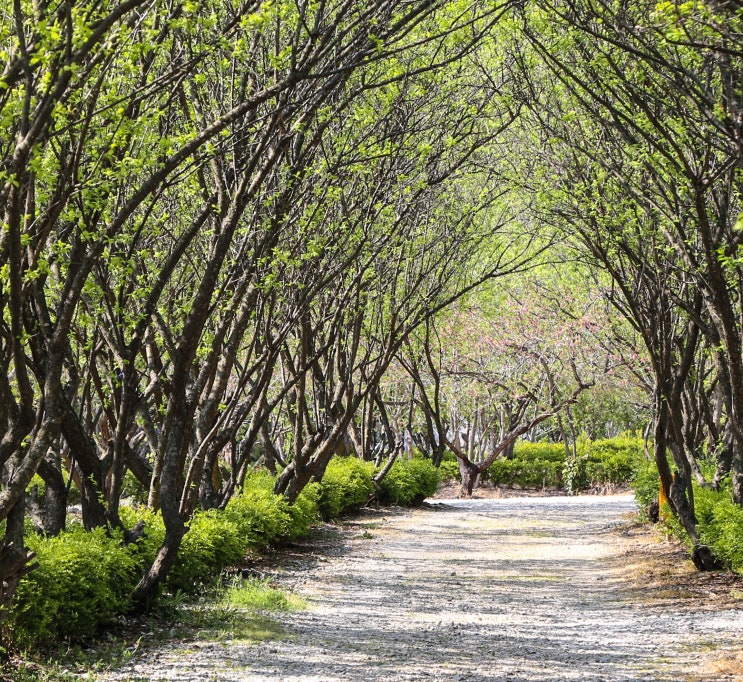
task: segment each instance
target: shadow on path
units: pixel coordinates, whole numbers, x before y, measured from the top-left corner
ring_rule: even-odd
[[[167,656],[160,670],[149,669],[151,679],[206,680],[317,680],[400,681],[425,680],[509,680],[513,682],[612,681],[648,680],[679,682],[698,661],[702,649],[743,637],[743,611],[734,608],[702,613],[643,600],[627,588],[627,550],[615,528],[635,510],[631,496],[606,497],[508,498],[489,500],[438,500],[434,508],[392,515],[345,532],[343,550],[325,561],[295,562],[290,572],[276,571],[275,579],[300,592],[312,604],[308,610],[285,617],[288,640],[257,644],[201,645],[193,655]]]

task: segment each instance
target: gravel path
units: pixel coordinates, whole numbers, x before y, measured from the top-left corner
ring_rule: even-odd
[[[615,529],[635,507],[630,496],[436,501],[435,508],[364,519],[347,531],[335,553],[276,570],[273,577],[311,602],[308,610],[279,616],[288,635],[284,640],[259,643],[201,642],[149,652],[107,679],[242,682],[257,680],[347,681],[490,680],[517,682],[684,681],[696,669],[705,652],[743,638],[743,608],[691,611],[694,605],[646,598],[628,586],[628,544]],[[738,677],[696,676],[692,679],[720,682]]]

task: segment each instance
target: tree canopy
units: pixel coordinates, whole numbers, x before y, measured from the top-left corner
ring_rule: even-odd
[[[740,200],[743,127],[740,2],[534,2],[257,0],[36,3],[19,0],[0,9],[0,48],[6,63],[0,78],[0,161],[2,357],[0,376],[0,521],[13,548],[0,564],[9,596],[27,558],[23,545],[27,490],[35,475],[44,480],[42,531],[53,534],[63,529],[70,485],[80,490],[84,527],[125,528],[119,511],[128,476],[146,491],[148,507],[161,512],[167,533],[157,559],[144,573],[133,597],[146,605],[170,570],[195,510],[225,506],[258,460],[277,473],[276,491],[292,502],[340,450],[391,463],[405,438],[426,434],[420,445],[438,463],[447,446],[473,475],[550,417],[566,443],[586,415],[589,384],[615,406],[607,420],[636,427],[646,403],[651,412],[654,457],[665,493],[696,548],[700,565],[712,563],[697,535],[692,480],[718,487],[729,477],[735,502],[743,505],[743,328]],[[698,462],[712,456],[717,474],[708,481]]]

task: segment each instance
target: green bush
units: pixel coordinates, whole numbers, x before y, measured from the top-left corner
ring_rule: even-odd
[[[540,442],[518,441],[514,447],[514,459],[518,459],[528,461],[546,461],[564,463],[566,455],[564,443]]]
[[[373,463],[363,461],[355,457],[335,457],[330,461],[320,484],[319,510],[322,516],[329,520],[338,518],[345,513],[358,509],[366,503],[375,489],[372,479],[374,468]]]
[[[566,458],[563,467],[563,478],[565,490],[570,494],[576,494],[590,487],[590,481],[587,470],[587,457],[579,451],[577,454],[575,453]]]
[[[591,458],[586,462],[586,475],[591,485],[614,484],[619,485],[632,480],[638,465],[633,457],[628,457],[620,455],[612,455],[598,460]]]
[[[164,540],[165,534],[165,527],[160,513],[140,507],[122,506],[119,511],[120,518],[127,528],[132,528],[140,521],[144,521],[144,533],[136,542],[129,546],[129,550],[137,557],[138,565],[143,568],[152,563]]]
[[[564,473],[565,487],[572,492],[579,492],[594,487],[613,485],[631,484],[640,468],[645,465],[644,440],[638,436],[625,435],[609,439],[592,441],[586,437],[579,438],[577,446],[577,457],[566,459]]]
[[[699,525],[700,542],[709,545],[717,557],[738,574],[743,575],[743,509],[732,501],[729,491],[716,492],[712,490],[696,487],[695,492],[695,509]]]
[[[624,484],[633,480],[639,468],[643,467],[646,461],[644,450],[644,442],[641,437],[625,435],[610,439],[606,439],[593,441],[585,440],[579,442],[579,452],[585,460],[585,474],[589,486],[597,486],[609,484]]]
[[[396,460],[390,470],[380,484],[380,501],[403,505],[419,505],[425,498],[435,494],[441,481],[440,472],[429,460],[424,459]]]
[[[227,514],[219,510],[198,511],[190,522],[188,531],[184,537],[176,561],[167,578],[166,585],[171,590],[179,590],[185,593],[194,593],[206,582],[213,578],[225,567],[238,562],[244,557],[248,547],[247,537],[241,533],[239,525],[229,518]]]
[[[125,506],[119,512],[126,527],[132,527],[142,519],[145,523],[144,534],[134,543],[124,546],[120,534],[107,535],[103,528],[88,533],[79,525],[55,538],[40,537],[29,527],[27,546],[36,552],[40,567],[21,581],[5,626],[9,640],[20,648],[49,644],[66,638],[75,639],[95,634],[101,626],[127,611],[130,605],[129,598],[145,567],[153,561],[166,535],[161,514],[140,508]],[[166,589],[192,592],[218,574],[224,568],[241,560],[250,547],[261,548],[288,538],[296,538],[306,534],[317,518],[320,486],[312,483],[303,490],[295,504],[290,506],[284,498],[273,493],[274,478],[261,470],[249,476],[242,491],[232,499],[225,510],[200,511],[195,514],[184,537],[177,559],[165,583]]]
[[[27,540],[28,547],[36,553],[39,567],[20,582],[7,623],[13,643],[21,648],[52,643],[61,639],[76,638],[92,635],[103,625],[128,609],[128,597],[140,576],[136,553],[123,546],[119,534],[109,538],[103,528],[88,532],[79,526],[73,526],[69,531],[52,538],[32,534]]]
[[[644,446],[642,438],[633,436],[623,436],[611,439],[595,441],[584,438],[578,440],[576,457],[567,458],[564,443],[542,443],[520,442],[515,445],[513,460],[500,459],[495,461],[483,477],[496,484],[526,488],[563,487],[573,492],[611,484],[619,485],[631,482],[644,461]]]
[[[530,488],[561,487],[563,483],[563,466],[565,459],[565,448],[561,443],[520,441],[515,444],[512,459],[497,459],[483,477],[497,485],[502,485],[510,487]]]
[[[265,548],[292,535],[292,518],[289,505],[283,497],[273,492],[274,479],[268,471],[258,470],[246,478],[242,491],[230,500],[225,510],[228,518],[238,526],[240,533],[250,546]]]
[[[716,557],[733,571],[743,576],[743,509],[732,501],[729,480],[722,490],[718,491],[700,487],[696,482],[693,483],[694,489],[695,512],[698,523],[697,530],[701,544],[709,546]],[[655,462],[645,461],[636,469],[633,485],[636,500],[639,508],[643,510],[652,502],[657,500],[660,483]],[[691,547],[689,537],[675,516],[669,511],[664,518],[663,522],[668,532]]]
[[[555,461],[524,460],[518,458],[510,460],[502,459],[496,460],[487,472],[487,478],[495,484],[512,487],[517,486],[523,488],[558,487],[562,486],[562,472],[563,466],[561,462]]]
[[[306,536],[309,532],[312,525],[318,521],[319,515],[320,484],[316,483],[311,483],[302,490],[295,502],[289,507],[290,523],[288,533],[288,538],[292,540]]]
[[[443,460],[439,467],[439,473],[441,481],[460,480],[461,476],[458,461],[454,460],[455,461],[447,460]]]
[[[655,462],[650,460],[644,460],[638,463],[631,484],[638,508],[643,511],[652,503],[657,501],[660,487],[660,477]]]

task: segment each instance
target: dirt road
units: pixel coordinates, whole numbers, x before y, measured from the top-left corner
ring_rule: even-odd
[[[636,587],[638,576],[631,574],[631,542],[616,531],[635,508],[631,496],[437,501],[436,508],[364,518],[348,528],[329,556],[299,558],[274,571],[273,579],[309,600],[309,610],[280,616],[288,637],[263,643],[199,642],[163,651],[133,661],[115,679],[250,681],[256,680],[309,681],[464,681],[557,682],[733,680],[736,676],[702,672],[710,651],[743,639],[743,601],[728,603],[722,608],[693,612],[693,600],[659,598]]]

